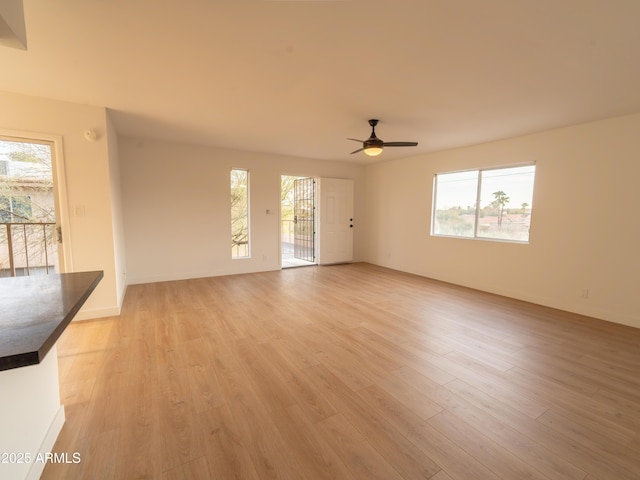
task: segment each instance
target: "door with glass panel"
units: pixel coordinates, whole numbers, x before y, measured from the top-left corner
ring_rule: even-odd
[[[57,211],[59,203],[56,175],[55,153],[56,149],[53,141],[19,137],[0,135],[0,277],[29,276],[64,272],[63,249],[58,247],[62,236]]]

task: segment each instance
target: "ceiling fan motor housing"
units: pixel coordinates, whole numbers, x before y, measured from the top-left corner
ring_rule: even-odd
[[[364,142],[364,149],[374,147],[379,148],[383,148],[383,141],[375,136],[376,135],[372,135],[371,137]]]
[[[365,149],[373,147],[379,148],[383,148],[383,141],[376,136],[375,131],[375,127],[377,126],[379,119],[370,119],[368,123],[372,128],[372,132],[370,137],[365,141],[363,146]]]

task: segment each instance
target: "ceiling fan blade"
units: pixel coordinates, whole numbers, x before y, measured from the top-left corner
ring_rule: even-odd
[[[385,142],[384,141],[383,146],[397,147],[404,146],[417,146],[419,142]]]
[[[362,143],[364,143],[364,141],[362,140],[360,140],[352,138],[347,138],[347,140],[350,140]]]
[[[353,154],[354,154],[364,150],[364,148],[361,148],[356,150],[352,152],[350,153]]]

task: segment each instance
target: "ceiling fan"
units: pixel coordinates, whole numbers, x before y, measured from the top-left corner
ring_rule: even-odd
[[[350,153],[353,154],[362,151],[367,155],[372,156],[376,156],[382,153],[383,147],[396,147],[417,146],[419,142],[385,142],[378,138],[375,133],[375,128],[378,123],[379,119],[370,119],[369,124],[372,128],[371,136],[366,141],[350,138],[346,139],[363,143],[362,144],[362,148],[356,150]]]

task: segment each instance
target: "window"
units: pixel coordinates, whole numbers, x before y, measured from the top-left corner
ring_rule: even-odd
[[[486,169],[436,174],[434,181],[434,205],[432,217],[432,235],[471,238],[495,239],[516,242],[528,242],[532,207],[535,165]]]
[[[232,249],[231,247],[232,258],[247,258],[250,256],[249,241],[249,174],[248,170],[232,169],[230,177],[231,224],[231,231]]]

